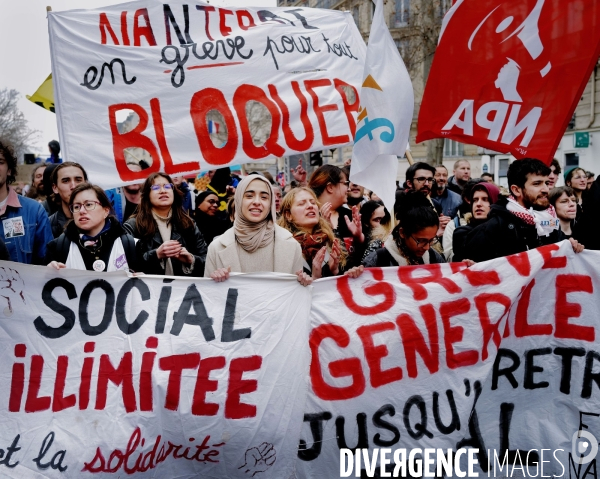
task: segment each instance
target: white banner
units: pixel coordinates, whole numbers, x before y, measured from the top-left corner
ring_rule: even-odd
[[[188,478],[287,478],[293,474],[306,394],[305,378],[309,367],[307,343],[311,289],[300,286],[295,277],[284,275],[233,277],[224,285],[201,279],[192,280],[155,277],[128,278],[120,273],[101,274],[44,268],[4,262],[0,266],[0,310],[2,317],[0,344],[1,381],[0,477],[27,478],[135,477]]]
[[[423,450],[416,457],[423,462],[425,448],[445,449],[476,448],[479,477],[536,477],[547,476],[569,477],[569,470],[581,479],[595,471],[595,460],[578,466],[573,436],[580,428],[598,439],[582,438],[587,456],[600,438],[600,346],[598,315],[600,308],[600,255],[596,252],[573,253],[570,243],[565,242],[507,258],[502,258],[466,269],[462,263],[367,270],[358,282],[341,278],[316,283],[312,309],[310,387],[300,444],[297,478],[382,477],[379,459],[375,476],[363,456],[350,475],[340,476],[340,449],[366,448],[370,459],[375,449],[389,448],[388,461],[396,449]],[[428,468],[435,476],[437,460]],[[386,470],[392,474],[395,468],[393,460]],[[467,454],[461,456],[461,463],[466,463]]]
[[[138,182],[154,171],[178,174],[349,144],[354,137],[366,47],[350,13],[301,7],[285,8],[224,8],[178,0],[167,3],[148,0],[95,9],[48,13],[56,106],[61,144],[65,159],[82,163],[92,181],[106,188]],[[138,162],[139,149],[146,150],[150,167],[142,172],[135,172],[127,167],[127,161]],[[134,112],[140,120],[122,124],[128,112]],[[271,120],[266,122],[267,131],[261,136],[257,130],[265,127],[264,112]]]
[[[435,472],[436,464],[425,466],[425,449],[476,449],[474,470],[481,477],[585,477],[595,471],[600,433],[600,354],[597,313],[600,309],[600,252],[574,254],[568,242],[465,268],[463,263],[367,270],[359,279],[329,278],[303,289],[291,275],[237,275],[221,285],[210,281],[61,271],[10,263],[0,264],[0,356],[3,391],[0,395],[0,477],[27,478],[135,477],[270,478],[325,478],[366,476],[389,477],[379,471],[379,454],[371,465],[362,459],[350,474],[341,475],[340,450],[361,448],[370,456],[385,449],[416,451],[422,467]],[[465,472],[465,453],[458,461]],[[397,470],[393,461],[386,471]]]

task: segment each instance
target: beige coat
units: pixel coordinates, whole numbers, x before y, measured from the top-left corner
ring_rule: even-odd
[[[210,277],[211,273],[217,269],[231,267],[231,272],[241,272],[242,268],[238,254],[234,232],[232,227],[222,235],[215,238],[209,246],[204,274],[205,277]],[[274,272],[293,274],[302,270],[303,266],[302,251],[299,243],[293,238],[292,234],[282,227],[275,225],[274,268]]]

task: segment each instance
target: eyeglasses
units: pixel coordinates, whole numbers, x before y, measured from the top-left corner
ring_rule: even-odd
[[[418,181],[422,183],[432,183],[434,182],[434,178],[430,177],[418,177],[413,179],[416,181]]]
[[[339,184],[343,184],[347,186],[348,187],[349,187],[350,181],[348,180],[346,181],[340,181]]]
[[[432,238],[431,240],[420,239],[414,238],[411,234],[410,238],[411,237],[418,247],[423,247],[427,245],[431,247],[438,243],[439,241],[437,237]]]
[[[87,212],[95,210],[96,206],[97,205],[98,205],[102,206],[100,202],[91,200],[83,203],[76,203],[72,204],[69,208],[72,213],[80,213],[81,209],[84,208]]]
[[[174,187],[175,186],[171,183],[167,183],[165,184],[159,184],[151,185],[150,188],[151,190],[156,192],[161,190],[162,189],[166,190],[164,191],[169,191],[173,189]]]

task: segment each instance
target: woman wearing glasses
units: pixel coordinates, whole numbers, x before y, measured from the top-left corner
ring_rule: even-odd
[[[225,216],[219,211],[220,199],[214,192],[208,190],[198,194],[196,198],[196,203],[197,207],[195,213],[195,221],[207,244],[209,245],[215,237],[221,235],[232,226],[231,222],[226,218],[222,217]]]
[[[135,244],[133,237],[128,235],[115,216],[111,215],[112,207],[105,193],[100,187],[87,183],[82,183],[73,190],[69,203],[69,208],[74,218],[66,225],[65,232],[48,244],[46,259],[48,266],[57,269],[67,268],[74,269],[113,272],[111,271],[128,270],[137,271]]]
[[[408,191],[397,195],[396,216],[400,223],[393,229],[390,237],[385,241],[384,246],[368,255],[363,261],[364,267],[375,267],[398,266],[445,263],[444,257],[435,251],[432,246],[438,242],[437,235],[439,224],[439,218],[426,196],[419,192],[413,191]]]
[[[206,257],[207,247],[203,237],[192,219],[182,209],[182,193],[175,188],[170,177],[163,173],[153,173],[146,180],[142,188],[141,200],[136,214],[123,225],[134,237],[139,239],[136,250],[141,262],[141,271],[148,274],[154,274],[174,276],[192,276],[199,277],[203,276]]]

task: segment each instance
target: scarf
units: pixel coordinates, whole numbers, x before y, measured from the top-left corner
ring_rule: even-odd
[[[532,208],[528,210],[522,206],[512,197],[508,197],[507,210],[527,224],[536,227],[536,229],[538,236],[548,236],[555,230],[559,229],[560,224],[553,206],[549,206],[549,208],[543,211],[537,211]]]
[[[312,264],[313,259],[320,249],[327,244],[328,236],[324,233],[319,233],[314,235],[302,232],[294,233],[294,238],[301,244],[302,254],[308,264]]]
[[[79,234],[80,240],[83,247],[87,249],[94,250],[97,246],[101,245],[101,237],[104,233],[110,229],[111,223],[110,219],[106,219],[105,224],[102,229],[97,235],[93,236],[85,234]]]
[[[172,228],[170,222],[172,215],[172,210],[169,210],[167,217],[163,217],[152,211],[153,216],[157,225],[163,243],[171,239],[171,232]],[[174,274],[172,263],[170,257],[162,260],[165,270],[165,275],[170,276]]]
[[[274,195],[270,184],[267,179],[259,175],[249,175],[239,183],[234,196],[235,208],[235,218],[233,227],[236,240],[240,247],[250,254],[259,249],[270,245],[274,240],[275,231],[274,218],[276,218]],[[251,182],[257,180],[262,181],[267,185],[270,192],[270,212],[265,219],[259,222],[252,222],[245,217],[242,212],[242,206],[244,194]]]

